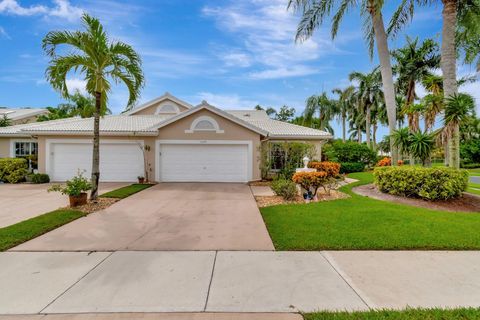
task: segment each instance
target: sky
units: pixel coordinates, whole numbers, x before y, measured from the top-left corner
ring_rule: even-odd
[[[112,39],[129,43],[141,55],[146,81],[139,103],[148,101],[168,92],[194,105],[204,100],[211,104],[224,109],[251,109],[257,104],[278,109],[283,105],[293,106],[299,116],[304,109],[306,99],[312,95],[349,85],[348,74],[353,71],[369,72],[378,62],[377,58],[370,59],[362,35],[362,22],[358,9],[352,9],[344,19],[336,39],[332,42],[328,23],[318,29],[312,38],[302,43],[295,43],[294,38],[299,16],[286,9],[288,0],[86,0],[0,0],[0,106],[13,107],[38,107],[55,106],[64,101],[45,79],[45,70],[49,61],[41,47],[42,38],[51,30],[76,30],[81,28],[80,17],[84,11],[99,18]],[[441,7],[431,7],[418,10],[414,19],[389,45],[391,50],[403,46],[406,36],[440,40],[441,26]],[[119,84],[113,87],[109,100],[109,108],[116,114],[124,110],[128,96],[126,88]],[[70,74],[68,81],[69,90],[84,90],[84,82],[81,74]],[[460,89],[475,96],[480,111],[480,81],[466,85]],[[384,10],[384,19],[387,23],[399,1],[391,1]],[[458,64],[459,75],[475,75],[474,67]],[[333,124],[336,136],[341,135],[341,129],[336,120]],[[380,128],[378,138],[387,132],[385,128]],[[420,86],[418,92],[420,96],[425,92]]]

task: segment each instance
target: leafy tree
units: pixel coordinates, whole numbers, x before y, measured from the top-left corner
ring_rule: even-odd
[[[125,84],[129,92],[129,98],[127,104],[127,110],[132,108],[134,104],[138,99],[144,83],[144,78],[142,70],[140,57],[130,45],[117,41],[110,41],[102,25],[99,20],[83,13],[82,20],[84,31],[50,31],[43,40],[43,48],[50,59],[46,72],[47,79],[55,90],[59,91],[65,98],[69,97],[66,80],[70,71],[80,71],[86,81],[86,89],[89,94],[95,97],[95,106],[93,132],[92,183],[91,199],[95,200],[98,195],[98,184],[100,176],[99,127],[101,108],[106,106],[109,92],[111,91],[111,80]],[[70,47],[74,51],[69,51],[64,55],[60,55],[57,51],[58,47],[63,45]]]
[[[10,120],[5,113],[0,119],[0,127],[6,127],[11,125],[11,121]]]
[[[253,108],[256,110],[264,110],[267,114],[269,116],[273,118],[277,115],[277,111],[273,108],[271,107],[267,107],[269,108],[265,109],[261,106],[259,105],[257,105]]]
[[[387,39],[382,13],[382,8],[385,2],[381,0],[364,0],[360,1],[348,0],[289,0],[288,7],[301,12],[302,16],[297,29],[296,38],[297,42],[311,37],[316,29],[333,13],[331,33],[333,39],[336,37],[340,25],[346,13],[351,9],[358,6],[363,20],[364,28],[364,36],[369,48],[370,57],[373,57],[374,45],[376,44],[378,56],[380,61],[380,67],[388,119],[388,125],[390,133],[394,132],[396,124],[396,108],[392,69],[391,65]],[[392,163],[397,163],[397,154],[392,146]]]
[[[65,104],[60,104],[56,107],[49,107],[45,108],[50,112],[48,114],[40,115],[37,119],[38,123],[39,122],[62,119],[67,118],[73,117],[74,115],[73,109],[73,105],[72,105],[68,103],[63,103]]]
[[[460,152],[459,148],[460,140],[460,125],[468,121],[470,116],[474,115],[475,102],[472,96],[462,93],[456,94],[447,98],[444,115],[444,130],[446,131],[449,138],[449,166],[459,169],[460,164]]]
[[[281,121],[287,122],[291,120],[294,117],[295,113],[295,109],[289,107],[285,105],[283,106],[282,106],[277,114],[276,113],[275,119]]]

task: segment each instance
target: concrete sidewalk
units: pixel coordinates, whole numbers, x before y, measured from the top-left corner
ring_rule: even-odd
[[[440,307],[472,306],[480,308],[480,252],[433,252],[395,251],[282,252],[207,251],[201,252],[119,251],[115,252],[8,252],[0,254],[0,314],[58,314],[60,320],[62,314],[75,313],[79,314],[147,312],[157,312],[166,313],[159,319],[183,319],[180,313],[167,318],[167,312],[194,313],[198,319],[205,319],[207,312],[252,313],[285,313],[285,319],[297,319],[291,313],[301,311],[306,312],[324,309],[333,310],[365,310],[371,308]],[[258,317],[250,318],[246,315],[230,319],[263,319]],[[78,319],[93,319],[85,316]]]

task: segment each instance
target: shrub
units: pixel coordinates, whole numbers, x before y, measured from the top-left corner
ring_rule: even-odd
[[[408,167],[377,167],[374,171],[374,182],[381,192],[407,197],[415,197],[430,200],[444,200],[460,196],[462,192],[466,190],[468,183],[468,172],[464,170],[458,170],[447,168],[434,168]]]
[[[460,156],[462,160],[465,164],[472,163],[480,163],[480,139],[473,139],[471,140],[466,142],[462,142],[460,146]]]
[[[36,173],[38,174],[34,174],[30,176],[32,183],[38,184],[47,183],[51,182],[49,177],[48,174]]]
[[[301,185],[302,188],[308,191],[312,191],[313,188],[313,194],[315,195],[319,187],[326,183],[328,180],[326,172],[322,171],[318,172],[298,172],[293,175],[292,180],[297,184]]]
[[[286,200],[294,200],[297,195],[297,189],[296,185],[293,181],[285,179],[277,179],[272,182],[271,187],[274,192],[278,195],[283,197]]]
[[[471,169],[480,168],[480,163],[465,163],[467,164],[462,164],[461,167],[467,169]]]
[[[27,160],[22,158],[4,158],[0,160],[0,180],[10,183],[17,183],[23,181],[28,172],[27,168],[28,168]]]
[[[384,157],[384,158],[378,161],[376,165],[378,167],[391,166],[391,158],[389,157]],[[404,164],[403,160],[398,160],[397,163],[398,166],[402,166]]]
[[[323,148],[325,157],[329,161],[333,161],[341,163],[347,163],[360,162],[366,165],[373,164],[376,160],[376,153],[372,150],[366,145],[351,141],[343,142],[341,140],[337,140],[327,145]]]
[[[344,162],[346,163],[341,163],[340,169],[340,173],[343,174],[351,173],[356,172],[363,172],[365,168],[365,164],[361,162]]]
[[[321,171],[326,172],[328,177],[336,177],[339,175],[341,166],[339,163],[333,162],[324,161],[322,162],[313,161],[308,164],[308,168],[313,168],[317,170],[317,171]]]
[[[60,192],[65,195],[72,196],[79,196],[86,191],[91,190],[92,186],[90,182],[87,178],[83,177],[83,175],[80,171],[77,175],[70,180],[66,181],[66,186],[58,185],[54,185],[48,189],[48,192]]]

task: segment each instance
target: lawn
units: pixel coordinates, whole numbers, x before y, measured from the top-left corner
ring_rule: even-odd
[[[126,186],[100,195],[100,197],[111,198],[115,198],[122,199],[127,197],[153,186],[153,184],[131,184],[133,185]]]
[[[350,198],[317,203],[284,205],[268,207],[260,209],[276,249],[281,250],[393,250],[399,249],[412,250],[480,250],[480,215],[469,213],[456,213],[431,210],[377,200],[354,194],[351,190],[354,186],[371,183],[373,179],[372,173],[366,172],[348,175],[360,181],[340,188],[342,191],[352,196]]]
[[[305,320],[448,320],[455,320],[480,319],[480,309],[468,308],[460,308],[458,309],[411,309],[399,311],[383,310],[377,311],[355,312],[321,312],[305,314],[304,317]]]
[[[0,251],[4,251],[41,235],[79,218],[83,217],[87,214],[79,210],[69,209],[59,209],[6,227],[0,229]]]

